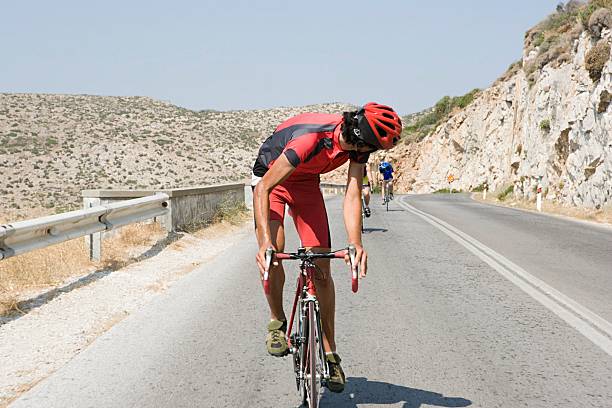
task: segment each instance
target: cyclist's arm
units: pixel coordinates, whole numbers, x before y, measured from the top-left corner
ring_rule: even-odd
[[[355,245],[357,249],[357,262],[361,268],[361,275],[365,276],[367,269],[367,265],[366,261],[367,257],[362,247],[361,234],[361,194],[363,170],[364,164],[351,161],[349,165],[347,186],[344,201],[344,220],[349,243]]]
[[[283,153],[279,157],[265,174],[259,183],[255,187],[253,194],[254,200],[254,213],[256,225],[256,231],[260,248],[266,248],[272,244],[269,217],[270,206],[269,195],[272,189],[289,177],[295,169]],[[257,260],[260,265],[262,271],[264,267],[263,262],[265,261],[258,256]]]

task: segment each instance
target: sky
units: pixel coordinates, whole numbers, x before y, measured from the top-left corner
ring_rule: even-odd
[[[132,1],[114,1],[21,0],[3,3],[0,13],[0,93],[57,93],[152,97],[191,109],[254,109],[331,102],[363,103],[374,100],[392,106],[401,114],[419,111],[432,105],[444,95],[461,95],[474,88],[486,88],[521,56],[524,32],[553,12],[558,1],[545,0],[375,1],[314,0]]]

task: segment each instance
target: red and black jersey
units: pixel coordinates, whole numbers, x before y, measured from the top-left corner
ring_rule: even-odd
[[[267,138],[260,148],[253,170],[254,175],[262,177],[282,153],[296,169],[289,178],[327,173],[337,168],[349,160],[361,163],[366,163],[369,157],[369,153],[361,153],[354,151],[345,151],[341,149],[339,141],[342,119],[341,115],[315,113],[305,113],[291,118],[279,125],[271,136]]]

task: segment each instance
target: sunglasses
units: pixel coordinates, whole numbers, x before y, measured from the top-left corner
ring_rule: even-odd
[[[378,150],[376,147],[371,145],[367,143],[362,140],[356,140],[354,144],[357,148],[361,149],[362,148],[369,148],[367,149],[371,152]]]

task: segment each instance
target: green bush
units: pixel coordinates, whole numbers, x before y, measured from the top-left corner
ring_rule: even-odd
[[[475,187],[470,191],[474,192],[483,192],[485,190],[486,184],[485,182],[484,182],[479,185]]]
[[[499,194],[498,194],[497,198],[501,201],[502,201],[506,200],[511,193],[513,193],[514,189],[514,185],[510,185]]]
[[[544,42],[545,38],[544,33],[542,32],[537,32],[534,37],[533,42],[533,46],[537,47],[541,45]]]
[[[454,109],[462,109],[468,106],[475,98],[481,90],[476,88],[461,96],[453,97],[445,96],[438,101],[434,106],[433,110],[419,118],[415,123],[404,127],[403,132],[407,140],[414,140],[419,141],[435,130],[443,121],[447,119]]]
[[[460,193],[463,191],[452,188],[453,189],[446,188],[442,188],[444,189],[441,189],[434,191],[434,194],[449,194]]]
[[[539,126],[541,130],[545,132],[549,132],[551,128],[549,119],[544,119],[540,122]]]

